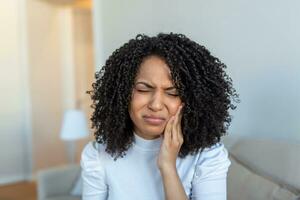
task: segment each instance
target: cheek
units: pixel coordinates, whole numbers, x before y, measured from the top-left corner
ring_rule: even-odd
[[[144,107],[145,104],[147,104],[147,97],[146,99],[144,95],[134,94],[133,93],[130,105],[130,111],[128,111],[132,113],[137,111],[143,107]]]
[[[179,101],[170,102],[169,105],[169,111],[171,116],[175,115],[178,109],[181,104],[181,100],[177,100]]]

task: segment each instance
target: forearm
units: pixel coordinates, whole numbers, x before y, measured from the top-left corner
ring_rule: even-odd
[[[188,200],[188,198],[185,193],[183,186],[177,172],[176,168],[168,168],[161,170],[161,173],[163,181],[165,196],[165,200]]]

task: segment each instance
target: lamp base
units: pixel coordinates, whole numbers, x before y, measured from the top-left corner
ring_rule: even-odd
[[[75,161],[76,153],[76,141],[72,140],[68,141],[65,141],[68,159],[68,163],[71,164],[75,164],[76,160]]]

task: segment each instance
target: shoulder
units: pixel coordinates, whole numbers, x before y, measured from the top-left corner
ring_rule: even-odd
[[[204,178],[208,176],[226,176],[229,167],[231,163],[228,156],[228,152],[223,143],[216,143],[216,144],[208,148],[203,149],[203,150],[200,154],[196,166],[195,176],[198,177]]]
[[[203,150],[200,154],[198,162],[200,164],[202,162],[209,160],[228,160],[228,152],[224,145],[224,144],[219,142],[208,148],[203,149]]]
[[[99,144],[94,141],[93,142],[89,142],[84,148],[81,155],[81,162],[80,160],[81,168],[81,177],[83,181],[83,189],[82,193],[83,195],[83,199],[89,198],[93,198],[91,196],[103,194],[105,196],[108,189],[106,182],[106,176],[103,159],[99,159],[102,157],[101,144]]]
[[[83,150],[81,155],[83,159],[87,160],[90,159],[96,159],[98,156],[99,152],[99,148],[96,143],[95,141],[90,141],[90,142],[86,144]]]
[[[90,142],[86,144],[81,154],[81,160],[80,162],[83,169],[97,169],[101,167],[100,163],[100,157],[103,147],[104,146],[100,144],[95,141],[90,141]]]
[[[201,152],[198,160],[197,165],[206,165],[210,163],[214,163],[216,165],[223,165],[225,166],[230,165],[230,161],[228,157],[228,152],[224,145],[224,144],[219,142],[208,148],[206,148]]]

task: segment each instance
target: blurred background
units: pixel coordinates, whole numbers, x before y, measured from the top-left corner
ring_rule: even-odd
[[[201,1],[197,0],[184,1],[176,0],[131,0],[127,1],[115,0],[10,0],[0,4],[0,28],[1,32],[0,45],[0,90],[1,94],[0,117],[0,199],[36,199],[36,178],[39,171],[72,163],[79,163],[81,151],[85,144],[93,138],[89,119],[92,111],[90,107],[91,100],[85,92],[91,89],[95,71],[99,70],[112,51],[139,33],[154,35],[160,32],[175,32],[182,33],[206,47],[223,62],[227,65],[227,72],[231,77],[241,100],[235,111],[231,112],[233,120],[227,134],[245,137],[269,138],[300,143],[300,28],[299,24],[300,14],[300,1],[294,0],[255,0],[251,1],[237,0],[224,1],[220,0]],[[67,111],[75,109],[83,114],[86,120],[80,119],[82,123],[86,123],[87,131],[80,136],[65,140],[62,136],[62,128],[66,122],[65,118]],[[32,191],[19,198],[15,191],[21,187],[25,188],[23,192]]]

